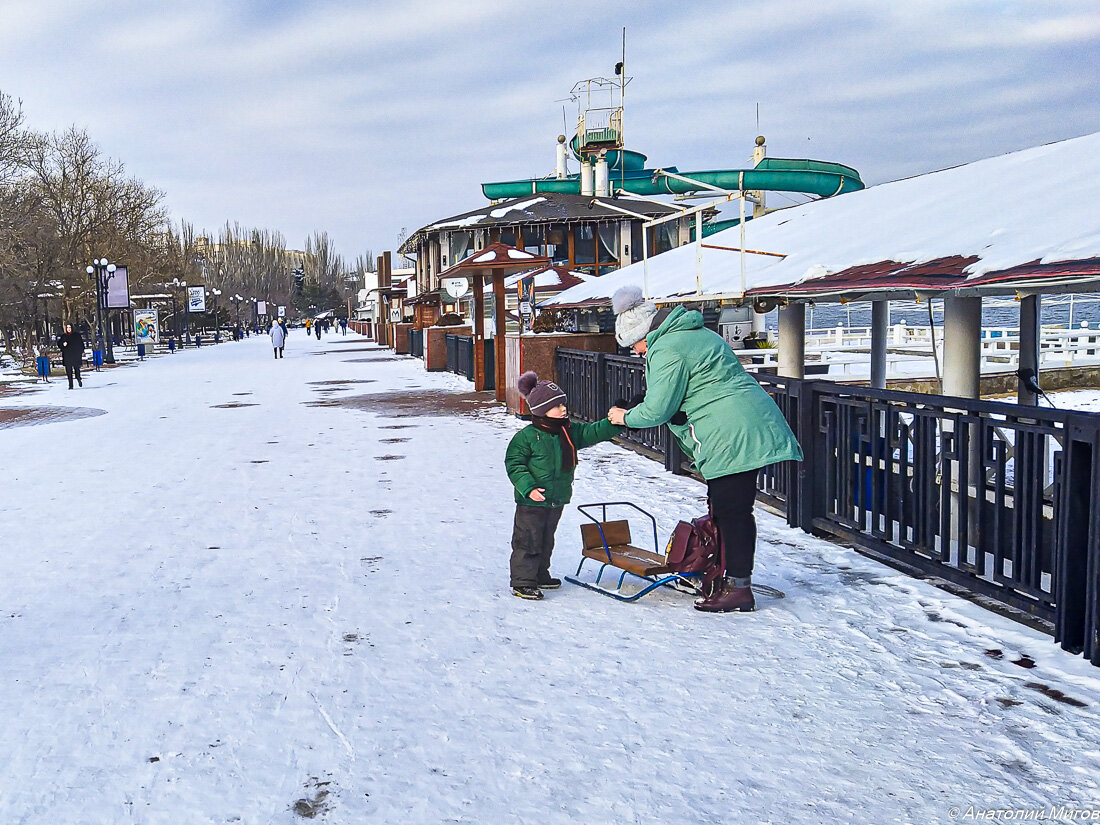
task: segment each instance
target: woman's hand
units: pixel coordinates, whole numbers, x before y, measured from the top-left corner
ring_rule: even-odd
[[[613,424],[619,426],[625,426],[625,418],[626,410],[621,407],[614,406],[609,409],[607,415],[607,419]]]
[[[530,499],[536,502],[541,502],[545,501],[545,488],[535,488],[527,495]]]

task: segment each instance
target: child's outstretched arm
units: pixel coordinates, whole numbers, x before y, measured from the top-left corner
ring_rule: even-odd
[[[578,449],[591,446],[597,443],[609,440],[626,429],[622,426],[618,426],[605,419],[590,423],[571,423],[571,433],[575,444]]]

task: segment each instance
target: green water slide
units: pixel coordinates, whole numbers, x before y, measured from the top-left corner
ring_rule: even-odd
[[[825,198],[864,188],[858,172],[853,168],[836,163],[812,160],[765,158],[756,167],[748,169],[680,172],[673,166],[660,170],[643,168],[647,156],[628,150],[607,152],[610,188],[640,195],[659,195],[680,194],[707,190],[707,185],[730,191],[743,190],[782,191],[810,194]],[[546,178],[487,183],[482,184],[484,195],[492,201],[541,193],[580,194],[580,175],[572,175],[562,179]],[[687,180],[662,175],[661,171],[669,172]]]

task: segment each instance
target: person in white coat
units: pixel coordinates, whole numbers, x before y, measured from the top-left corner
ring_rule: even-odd
[[[277,359],[283,357],[283,351],[285,343],[286,333],[282,326],[277,322],[273,322],[269,333],[272,340],[274,351],[274,357]]]

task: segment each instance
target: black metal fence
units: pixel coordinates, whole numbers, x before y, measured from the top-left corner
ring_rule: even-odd
[[[1092,507],[1092,490],[1100,488],[1100,416],[1052,409],[838,385],[832,382],[757,375],[757,379],[779,405],[803,447],[805,461],[774,465],[761,474],[761,496],[786,513],[788,522],[809,532],[841,537],[880,556],[936,576],[966,590],[1028,612],[1049,624],[1061,645],[1100,666],[1100,509]],[[641,359],[559,349],[557,360],[559,382],[569,395],[572,413],[589,421],[603,416],[611,402],[641,391],[645,382]],[[629,439],[664,455],[666,467],[682,473],[683,462],[664,428],[630,433]]]
[[[474,340],[472,336],[452,334],[446,334],[447,371],[465,376],[470,381],[474,381]],[[484,343],[486,377],[486,390],[495,388],[495,354],[492,340],[485,338]]]
[[[411,356],[422,358],[424,350],[423,341],[424,331],[411,328],[407,330],[408,340],[408,351]]]

